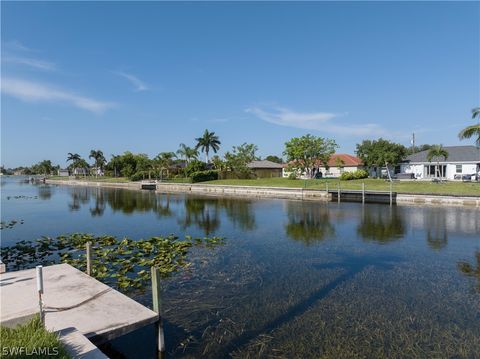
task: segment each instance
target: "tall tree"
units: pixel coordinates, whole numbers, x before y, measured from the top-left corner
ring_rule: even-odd
[[[96,177],[98,174],[98,169],[103,170],[103,168],[106,162],[106,160],[101,150],[91,150],[90,153],[89,158],[93,158],[95,162],[94,164],[96,168],[95,173]]]
[[[196,138],[197,143],[196,147],[197,151],[199,149],[206,154],[206,162],[209,163],[209,150],[213,150],[215,154],[219,150],[221,142],[219,141],[219,137],[215,135],[215,132],[209,132],[207,128],[203,133],[202,137]]]
[[[299,170],[307,175],[308,177],[313,178],[320,167],[327,166],[330,158],[338,146],[334,140],[322,138],[308,134],[301,137],[295,137],[285,143],[285,149],[284,154],[290,163],[290,167],[295,170]]]
[[[436,159],[437,163],[436,168],[436,173],[438,172],[440,175],[440,177],[444,177],[443,171],[441,170],[440,165],[440,160],[442,157],[445,161],[448,157],[448,150],[444,149],[442,145],[435,145],[428,151],[427,155],[427,159],[430,163],[434,159]]]
[[[246,178],[250,173],[250,171],[246,164],[259,159],[256,155],[258,149],[257,145],[244,143],[238,146],[233,146],[232,152],[227,152],[225,155],[225,161],[226,167],[230,168],[232,171],[236,172],[237,176],[240,175],[240,178]]]
[[[406,150],[405,146],[380,138],[381,139],[370,141],[372,140],[365,140],[360,144],[356,144],[356,154],[368,168],[375,169],[376,176],[378,176],[378,168],[386,167],[389,179],[391,182],[390,168],[395,166],[400,163],[406,154]]]
[[[178,156],[184,159],[187,164],[192,160],[198,158],[198,151],[196,148],[192,148],[188,146],[183,143],[181,143],[179,147],[180,147],[176,152]]]
[[[269,161],[281,164],[283,163],[283,159],[275,155],[270,155],[265,158],[265,159]]]
[[[475,142],[478,148],[479,146],[480,148],[480,107],[475,107],[477,108],[472,109],[472,119],[478,118],[478,120],[477,124],[469,126],[463,129],[458,135],[461,140],[466,139],[468,139],[472,137],[476,137]]]
[[[79,161],[83,160],[82,159],[80,155],[76,153],[68,153],[67,158],[67,162],[72,162],[71,167],[74,170],[79,167]]]

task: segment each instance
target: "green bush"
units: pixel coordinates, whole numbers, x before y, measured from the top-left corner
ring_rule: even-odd
[[[357,170],[353,172],[343,172],[340,177],[341,180],[351,180],[367,178],[368,176],[368,172],[364,170]]]
[[[290,173],[288,177],[288,179],[292,180],[296,180],[297,179],[297,175],[295,171],[294,171]]]
[[[28,322],[13,329],[0,326],[0,335],[2,339],[2,357],[9,358],[37,358],[41,359],[48,358],[59,358],[66,359],[71,358],[64,346],[60,341],[57,334],[47,331],[43,326],[38,315],[36,315]],[[15,353],[14,350],[21,348],[25,350],[23,353]]]
[[[206,170],[207,168],[205,163],[201,161],[197,160],[192,160],[194,161],[189,162],[187,166],[185,167],[184,171],[184,175],[186,175],[186,177],[190,177],[196,172],[201,172]]]
[[[148,179],[149,174],[148,171],[138,171],[129,177],[130,180],[133,181],[140,181],[144,179]]]
[[[217,180],[219,175],[218,171],[214,170],[209,170],[207,171],[199,171],[195,172],[191,175],[192,183],[209,181],[213,180]]]

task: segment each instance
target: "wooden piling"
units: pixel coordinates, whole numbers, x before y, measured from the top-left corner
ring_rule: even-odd
[[[90,276],[91,276],[92,268],[92,244],[91,242],[87,242],[86,245],[86,273]]]
[[[151,267],[152,294],[153,310],[158,314],[157,331],[157,338],[158,336],[157,345],[157,349],[160,357],[162,357],[165,350],[165,345],[163,325],[160,312],[161,308],[161,299],[160,276],[160,270],[155,267]]]
[[[338,183],[338,190],[337,194],[338,200],[337,198],[338,202],[339,204],[341,200],[340,199],[341,196],[340,183]]]
[[[366,203],[365,202],[365,184],[366,183],[362,182],[362,204]]]
[[[393,190],[392,186],[393,187],[391,180],[390,183],[390,207],[393,203],[393,191],[391,190]]]

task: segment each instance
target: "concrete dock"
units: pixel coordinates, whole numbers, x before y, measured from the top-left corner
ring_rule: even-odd
[[[44,293],[43,298],[45,313],[45,326],[52,331],[59,331],[75,342],[79,332],[95,345],[100,345],[126,334],[154,323],[158,322],[158,314],[108,286],[67,264],[60,264],[43,267]],[[39,312],[38,295],[36,287],[36,274],[35,269],[18,271],[0,274],[0,288],[1,308],[0,321],[2,325],[13,326],[26,320]],[[86,350],[93,350],[84,343]],[[100,358],[102,356],[88,356]],[[75,357],[86,357],[79,355]]]

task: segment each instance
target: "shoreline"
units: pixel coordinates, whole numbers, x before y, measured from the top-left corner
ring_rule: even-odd
[[[200,194],[221,197],[221,196],[236,197],[291,199],[314,201],[331,201],[331,195],[323,190],[283,187],[241,186],[227,185],[179,183],[157,183],[157,188],[154,192],[163,193],[181,193]],[[480,208],[480,196],[464,195],[466,196],[456,195],[416,194],[407,193],[396,193],[396,205],[429,205],[452,206],[464,206]],[[46,179],[44,183],[51,184],[79,186],[117,188],[121,188],[137,190],[141,190],[142,182],[107,182],[76,180],[58,180]]]

